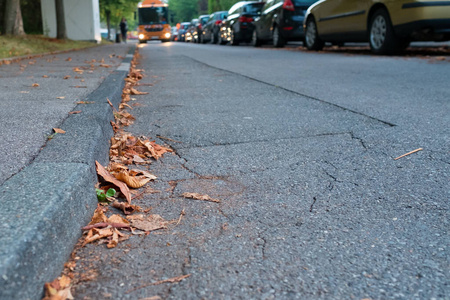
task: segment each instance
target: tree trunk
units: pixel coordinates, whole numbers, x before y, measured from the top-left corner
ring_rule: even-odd
[[[107,40],[111,40],[111,31],[110,22],[111,12],[110,10],[106,10],[105,12],[107,25],[107,29],[108,35]]]
[[[23,26],[23,22],[22,17],[20,6],[20,0],[6,0],[5,6],[4,23],[4,33],[8,35],[23,35],[25,34]]]
[[[57,29],[57,39],[67,39],[67,35],[65,21],[65,16],[64,11],[63,0],[55,0],[56,17]]]

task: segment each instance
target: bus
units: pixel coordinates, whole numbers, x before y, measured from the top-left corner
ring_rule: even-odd
[[[162,42],[166,42],[170,41],[171,35],[171,28],[169,24],[168,15],[168,5],[164,3],[159,0],[144,0],[138,4],[138,9],[137,13],[138,19],[138,38],[140,43],[145,43],[151,40],[159,40]]]

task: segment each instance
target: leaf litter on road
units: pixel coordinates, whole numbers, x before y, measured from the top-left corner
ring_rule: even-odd
[[[203,194],[186,192],[181,195],[185,198],[197,200],[213,202],[217,203],[221,203],[222,202],[218,199],[213,198],[206,194]]]

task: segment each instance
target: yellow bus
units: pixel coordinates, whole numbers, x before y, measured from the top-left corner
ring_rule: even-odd
[[[144,0],[138,4],[138,9],[137,13],[138,19],[138,38],[140,43],[145,43],[152,40],[159,40],[163,42],[167,42],[170,41],[171,35],[171,28],[169,24],[168,15],[168,5],[164,3],[159,0]]]

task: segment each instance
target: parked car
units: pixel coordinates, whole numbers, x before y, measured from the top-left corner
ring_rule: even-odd
[[[178,30],[175,26],[171,28],[171,39],[172,41],[176,41],[178,38]]]
[[[220,29],[222,22],[227,16],[227,11],[218,11],[211,14],[207,22],[203,28],[202,34],[201,37],[201,43],[203,43],[210,42],[214,44],[217,43]]]
[[[309,8],[306,14],[304,25],[306,47],[310,50],[319,50],[323,48],[325,42],[339,43],[350,42],[369,42],[372,52],[378,54],[391,54],[405,49],[411,41],[443,41],[450,40],[450,1],[410,0],[399,0],[395,1],[389,0],[322,0]]]
[[[186,29],[185,41],[188,42],[192,42],[194,37],[194,31],[196,31],[196,28],[199,21],[198,19],[192,19],[189,25],[187,31]]]
[[[194,37],[193,41],[197,43],[200,43],[202,34],[203,28],[206,24],[209,19],[210,15],[200,15],[198,19],[199,19],[199,21],[196,27],[196,31],[194,33]]]
[[[228,16],[222,23],[219,36],[219,44],[225,44],[229,42],[232,45],[239,45],[240,42],[249,42],[251,41],[254,29],[254,18],[260,15],[264,2],[248,1],[242,1],[233,5],[228,12]]]
[[[178,41],[182,41],[183,42],[185,41],[187,29],[189,28],[190,24],[190,22],[184,22],[180,23],[180,26],[178,30]]]
[[[271,41],[275,47],[284,47],[285,44],[290,41],[303,41],[304,37],[303,24],[305,14],[310,5],[318,1],[316,0],[268,0],[265,4],[262,9],[261,15],[255,18],[255,29],[253,33],[252,42],[253,46],[259,46],[264,43]]]

